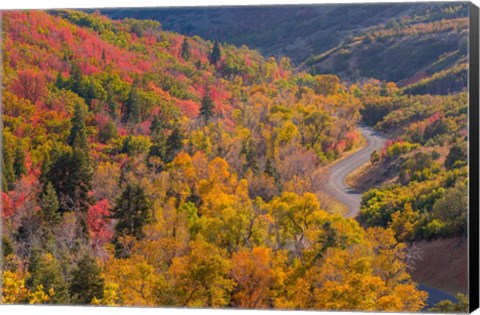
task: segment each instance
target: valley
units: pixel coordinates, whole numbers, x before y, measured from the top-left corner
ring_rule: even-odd
[[[468,127],[465,39],[468,33],[465,4],[416,4],[291,7],[131,10],[104,11],[40,10],[2,12],[3,81],[2,180],[2,303],[214,308],[342,310],[416,312],[421,310],[454,311],[467,307],[465,245],[467,241]],[[449,255],[438,256],[442,248],[449,248]]]

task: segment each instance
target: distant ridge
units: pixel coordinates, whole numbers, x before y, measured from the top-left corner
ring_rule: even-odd
[[[415,83],[422,79],[428,78],[438,72],[447,71],[464,64],[467,56],[466,49],[461,49],[468,38],[468,7],[466,2],[444,3],[377,4],[361,5],[352,4],[318,5],[215,7],[120,9],[109,9],[100,11],[116,20],[128,17],[140,19],[153,19],[161,22],[163,28],[191,36],[198,35],[207,39],[216,39],[239,46],[244,45],[257,49],[265,55],[288,56],[295,65],[314,73],[334,73],[349,82],[370,78],[375,78],[386,81]],[[461,91],[466,83],[452,84],[454,91]]]

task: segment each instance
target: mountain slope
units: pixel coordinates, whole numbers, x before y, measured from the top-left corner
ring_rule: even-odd
[[[364,230],[357,222],[325,211],[315,194],[324,175],[321,167],[361,143],[355,128],[359,118],[358,88],[345,86],[337,76],[293,72],[288,59],[263,58],[258,52],[160,30],[158,22],[133,20],[113,21],[101,15],[63,9],[59,11],[2,11],[2,65],[4,72],[2,150],[2,303],[63,304],[126,306],[227,307],[297,309],[379,309],[417,311],[424,307],[427,295],[412,281],[407,266],[405,246],[396,240],[391,230],[380,228]],[[396,278],[387,277],[393,260]],[[338,290],[346,292],[339,299]]]
[[[205,38],[221,40],[229,43],[257,48],[266,55],[289,56],[297,67],[301,65],[313,73],[334,73],[349,81],[372,77],[386,81],[401,82],[405,80],[416,81],[465,61],[466,52],[460,48],[467,37],[466,23],[468,5],[461,3],[421,3],[417,4],[308,5],[283,6],[183,8],[115,9],[101,11],[114,18],[134,17],[154,19],[160,21],[165,29],[173,30],[184,34],[199,35]]]

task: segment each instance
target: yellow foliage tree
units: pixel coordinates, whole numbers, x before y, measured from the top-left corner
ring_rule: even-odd
[[[25,281],[23,276],[19,271],[15,272],[5,270],[2,274],[2,285],[0,289],[1,294],[1,298],[2,304],[21,304],[25,303],[34,304],[40,304],[48,302],[55,293],[53,289],[50,289],[46,294],[42,285],[37,286],[33,292],[25,286]]]
[[[270,290],[273,284],[274,277],[274,273],[271,267],[271,249],[267,248],[255,247],[251,251],[244,249],[237,252],[232,255],[232,265],[231,274],[237,285],[233,297],[234,301],[234,305],[243,308],[268,308],[270,305]]]
[[[228,274],[230,269],[230,262],[226,255],[225,251],[201,240],[191,242],[191,250],[189,254],[185,256],[173,259],[173,262],[168,272],[174,294],[174,305],[179,306],[204,307],[224,307],[230,303],[230,293],[233,289],[234,283],[230,278]]]

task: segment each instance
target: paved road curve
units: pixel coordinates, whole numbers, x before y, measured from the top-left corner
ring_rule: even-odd
[[[361,125],[358,128],[367,142],[366,147],[345,158],[340,160],[329,167],[329,179],[324,188],[325,192],[334,198],[346,205],[349,211],[344,217],[353,218],[357,216],[360,209],[361,197],[361,193],[349,187],[346,182],[346,177],[355,170],[369,161],[371,155],[374,150],[380,151],[384,146],[387,138],[380,133],[367,126]],[[427,292],[429,296],[426,302],[425,310],[431,307],[440,301],[447,299],[456,302],[455,298],[449,294],[434,288],[420,284],[419,288]]]
[[[359,126],[358,128],[361,132],[363,136],[367,141],[367,146],[355,153],[337,162],[329,167],[329,180],[325,187],[325,190],[328,194],[346,205],[349,211],[345,216],[351,218],[357,216],[360,209],[361,194],[347,185],[346,180],[348,175],[361,166],[369,161],[371,155],[374,150],[380,151],[383,147],[387,139],[383,135],[369,127],[365,126]]]

